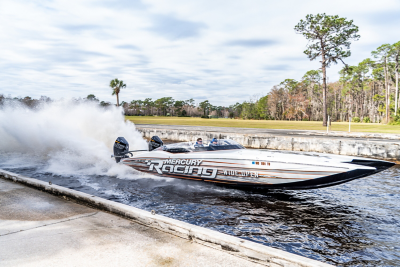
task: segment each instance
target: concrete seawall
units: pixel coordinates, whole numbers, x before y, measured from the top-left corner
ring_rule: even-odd
[[[326,134],[326,132],[318,131],[275,130],[265,129],[251,129],[239,128],[192,126],[156,125],[136,125],[137,129],[142,133],[144,137],[149,138],[154,135],[158,135],[161,139],[165,139],[181,141],[194,141],[199,137],[206,139],[211,139],[215,137],[221,139],[226,138],[234,140],[249,148],[297,151],[310,152],[327,153],[352,156],[367,157],[395,161],[400,162],[400,135],[388,134],[380,134],[333,132]]]
[[[70,189],[13,173],[6,171],[0,169],[0,178],[20,183],[63,198],[67,200],[71,199],[80,203],[127,218],[147,227],[153,228],[191,241],[191,242],[206,246],[238,257],[249,261],[248,266],[254,266],[260,264],[264,266],[332,266],[330,265],[286,252],[215,231],[190,224],[142,210],[126,205]],[[22,201],[23,205],[28,205],[27,201]],[[210,266],[215,265],[210,261]],[[23,199],[19,195],[17,199]],[[42,232],[39,236],[43,236]]]

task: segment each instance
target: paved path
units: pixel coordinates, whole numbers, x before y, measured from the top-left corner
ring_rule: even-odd
[[[23,185],[0,179],[0,266],[100,266],[262,266],[255,263],[219,250],[195,243],[131,221],[57,197]]]

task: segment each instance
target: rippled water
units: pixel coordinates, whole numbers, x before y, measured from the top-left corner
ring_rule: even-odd
[[[337,186],[321,189],[302,191],[272,191],[268,192],[248,191],[226,188],[207,183],[174,179],[144,178],[138,173],[128,179],[112,177],[104,175],[55,175],[44,171],[40,163],[10,166],[10,156],[0,155],[0,168],[4,169],[98,196],[146,210],[154,210],[159,214],[229,234],[308,257],[337,265],[350,266],[368,265],[377,266],[400,266],[400,197],[398,192],[400,188],[400,168],[397,166],[378,174]]]

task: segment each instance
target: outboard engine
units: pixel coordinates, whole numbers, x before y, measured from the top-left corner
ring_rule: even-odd
[[[151,151],[162,146],[163,146],[163,141],[157,136],[153,136],[150,140],[148,144],[149,147],[149,151]]]
[[[125,153],[129,151],[129,144],[125,138],[123,137],[118,137],[115,142],[114,145],[113,150],[115,159],[117,163],[123,158],[128,157]]]

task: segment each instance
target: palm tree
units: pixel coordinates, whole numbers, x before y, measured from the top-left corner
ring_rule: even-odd
[[[117,99],[117,106],[119,106],[119,94],[121,89],[125,87],[126,87],[126,83],[125,85],[121,79],[121,81],[116,78],[113,81],[112,79],[109,86],[113,89],[112,95],[116,95]]]

